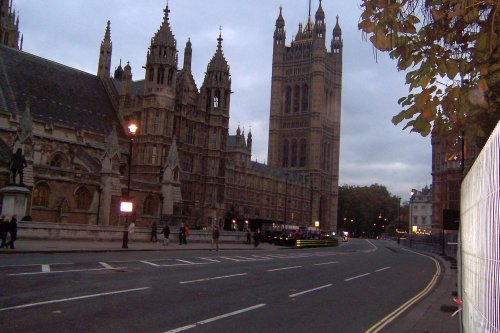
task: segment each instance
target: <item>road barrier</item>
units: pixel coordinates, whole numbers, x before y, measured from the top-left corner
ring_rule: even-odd
[[[462,183],[461,190],[461,205],[460,228],[461,250],[459,259],[461,272],[460,287],[463,310],[462,316],[463,332],[500,332],[500,314],[499,310],[500,290],[500,190],[500,121]]]
[[[315,240],[296,240],[295,247],[297,248],[318,247],[329,247],[338,246],[338,239],[330,238],[329,239]]]

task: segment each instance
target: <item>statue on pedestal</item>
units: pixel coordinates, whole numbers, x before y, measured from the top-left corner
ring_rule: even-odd
[[[20,185],[24,185],[23,182],[23,170],[27,165],[26,159],[22,153],[22,149],[18,148],[16,152],[12,156],[10,167],[11,172],[12,176],[12,180],[13,184],[16,184],[16,177],[18,173],[19,175],[20,180],[19,183]]]

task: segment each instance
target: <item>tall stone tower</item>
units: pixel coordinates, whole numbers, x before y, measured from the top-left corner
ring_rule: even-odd
[[[19,45],[19,19],[16,15],[12,8],[12,0],[0,0],[0,44],[17,49],[22,49],[22,36],[21,38],[21,42]]]
[[[306,25],[299,24],[299,28],[290,46],[286,46],[285,22],[282,13],[282,7],[276,22],[274,37],[270,113],[268,160],[270,165],[285,169],[289,172],[303,174],[310,182],[310,206],[311,226],[318,220],[322,229],[336,229],[338,193],[342,70],[342,35],[338,20],[333,30],[330,50],[326,50],[326,27],[325,16],[320,0],[314,22],[311,17],[311,5],[309,1],[309,15]]]

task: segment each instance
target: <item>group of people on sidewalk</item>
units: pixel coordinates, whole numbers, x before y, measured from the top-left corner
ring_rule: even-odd
[[[17,216],[13,214],[10,220],[3,215],[0,218],[0,229],[1,243],[0,248],[6,248],[15,249],[14,244],[17,238]],[[9,241],[7,241],[8,234],[10,237]]]
[[[185,223],[182,223],[179,229],[179,245],[186,244],[187,244],[187,236],[189,236],[189,231],[188,227],[183,224]],[[166,224],[161,231],[161,233],[164,237],[163,242],[163,246],[168,246],[170,241],[169,236],[170,238],[170,227]],[[151,232],[150,241],[155,243],[158,242],[157,233],[157,223],[155,222],[154,221],[151,227]]]

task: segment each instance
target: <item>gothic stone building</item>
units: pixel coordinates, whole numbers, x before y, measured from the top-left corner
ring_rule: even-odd
[[[313,24],[310,16],[306,27],[301,27],[290,48],[285,46],[284,21],[280,9],[274,41],[269,165],[251,161],[252,133],[245,134],[239,127],[235,135],[229,135],[228,128],[230,112],[231,82],[229,67],[222,50],[222,38],[219,33],[215,52],[207,67],[204,80],[200,88],[196,86],[191,72],[192,46],[189,40],[185,44],[182,68],[178,66],[177,42],[170,27],[168,4],[162,22],[147,51],[144,79],[133,81],[131,64],[119,65],[111,76],[112,42],[109,21],[100,48],[97,76],[90,74],[20,51],[18,25],[12,17],[11,4],[3,0],[1,8],[3,44],[0,51],[0,188],[9,184],[9,163],[11,152],[21,147],[28,161],[24,183],[33,193],[26,213],[37,221],[113,225],[120,225],[120,201],[125,197],[134,203],[133,220],[146,227],[155,221],[185,222],[192,227],[204,227],[216,223],[228,229],[254,228],[285,224],[311,226],[319,220],[323,229],[335,229],[338,158],[342,41],[338,22],[333,31],[331,53],[325,49],[326,28],[321,1]],[[138,132],[133,136],[126,131],[130,123],[138,124]],[[285,102],[280,104],[281,95]]]

